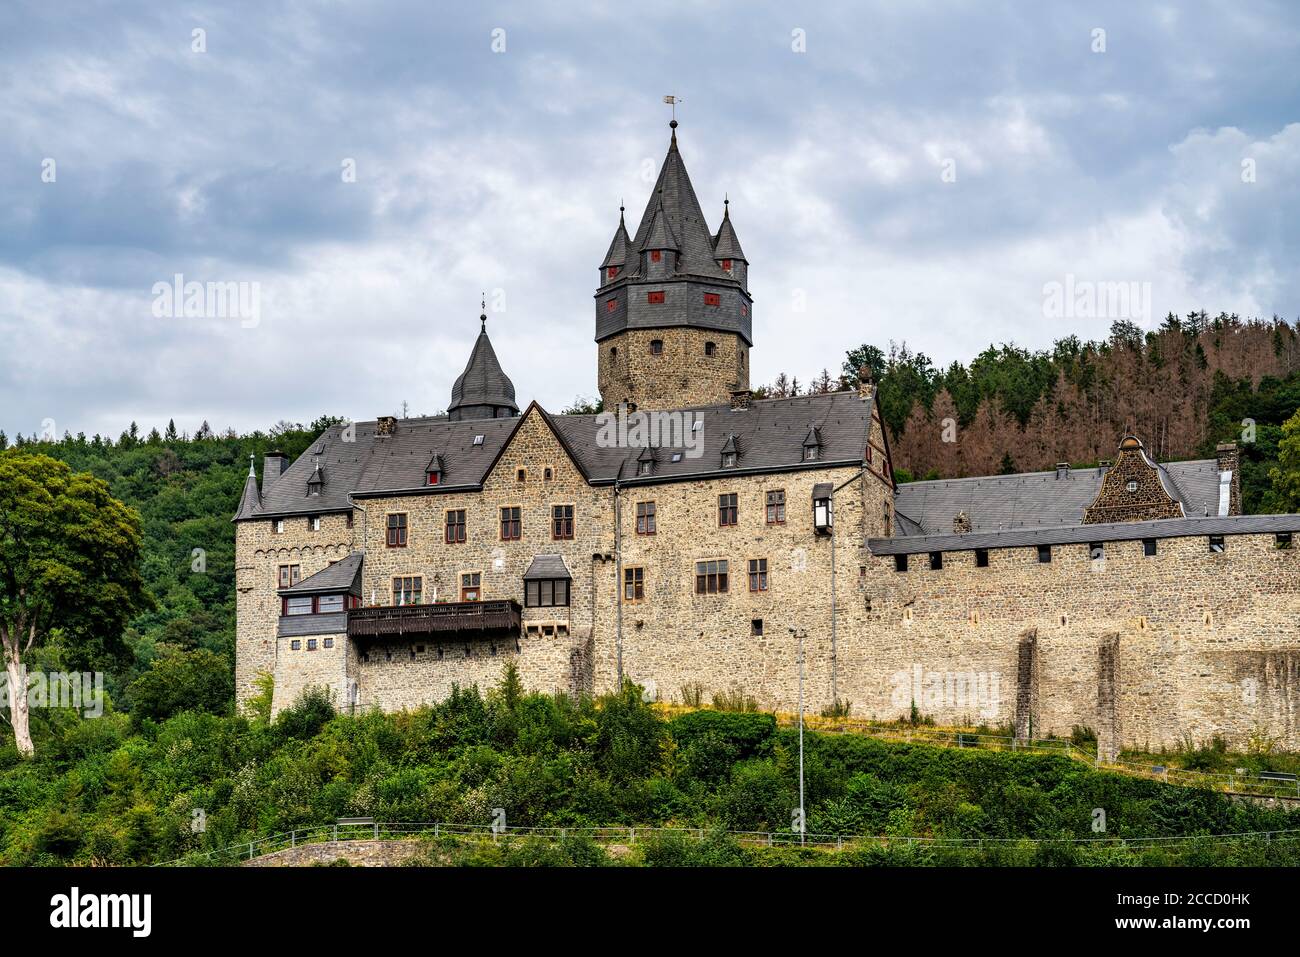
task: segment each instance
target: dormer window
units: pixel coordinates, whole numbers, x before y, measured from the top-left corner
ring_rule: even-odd
[[[647,476],[652,474],[653,466],[653,461],[643,461],[638,463],[638,476]]]
[[[317,464],[307,483],[307,490],[309,495],[314,496],[319,496],[322,492],[324,479],[323,472],[319,464]]]
[[[804,461],[810,461],[817,460],[819,457],[819,449],[816,445],[804,447]]]
[[[722,455],[722,467],[727,468],[736,466],[737,462],[737,456],[735,452],[724,452]]]
[[[426,486],[434,486],[440,484],[443,471],[443,462],[440,454],[434,454],[426,467]]]
[[[663,351],[663,341],[659,339],[650,340],[649,349],[651,355],[660,355]]]
[[[815,426],[810,426],[809,430],[803,442],[803,461],[814,461],[820,459],[820,453],[822,446],[822,441],[820,430]]]
[[[430,471],[426,473],[426,484],[429,486],[434,486],[439,484],[441,476],[441,473],[437,471]]]
[[[662,250],[651,250],[650,253],[650,262],[660,262],[662,258]]]
[[[648,476],[653,474],[654,462],[655,462],[653,450],[649,446],[642,449],[637,461],[637,476]]]

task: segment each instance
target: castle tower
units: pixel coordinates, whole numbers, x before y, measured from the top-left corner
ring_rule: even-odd
[[[730,219],[728,202],[717,234],[711,234],[678,149],[675,119],[668,151],[635,235],[629,238],[622,216],[603,263],[595,299],[599,390],[607,410],[625,401],[643,410],[728,403],[732,392],[749,389],[749,350],[752,344],[752,300],[747,289],[747,262]]]
[[[466,367],[453,385],[447,417],[452,421],[518,416],[519,410],[516,404],[513,384],[503,371],[486,331],[486,311],[480,315],[481,327]]]

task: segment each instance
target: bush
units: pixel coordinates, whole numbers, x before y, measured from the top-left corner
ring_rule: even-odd
[[[309,686],[303,690],[292,706],[281,711],[275,723],[276,730],[285,738],[312,738],[335,716],[334,698],[326,688],[318,686]]]
[[[153,661],[148,670],[128,686],[126,694],[128,706],[136,720],[151,719],[159,722],[183,711],[197,711],[223,715],[228,709],[233,693],[233,677],[226,659],[204,649],[170,653]]]

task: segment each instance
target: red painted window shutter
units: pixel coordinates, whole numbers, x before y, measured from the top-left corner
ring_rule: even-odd
[[[612,266],[607,268],[607,278],[612,279],[616,276],[618,272],[618,268]]]
[[[742,304],[740,311],[742,316],[747,316],[748,312],[747,305]]]
[[[704,304],[707,306],[720,306],[720,294],[714,293],[704,293]]]
[[[732,259],[723,259],[722,262],[722,269],[729,272],[732,270]]]
[[[657,262],[661,261],[662,256],[662,252],[659,250],[652,250],[650,253],[650,258],[652,262]]]
[[[647,302],[651,304],[662,304],[665,300],[665,293],[662,291],[653,291],[647,293]]]
[[[612,298],[607,300],[606,307],[608,312],[614,311],[617,307],[617,299]]]

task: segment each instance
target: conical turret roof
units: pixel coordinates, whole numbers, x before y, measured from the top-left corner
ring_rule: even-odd
[[[486,314],[480,317],[482,325],[465,369],[453,384],[448,412],[450,414],[462,409],[486,406],[498,409],[504,408],[518,414],[513,384],[502,368],[486,331]]]

